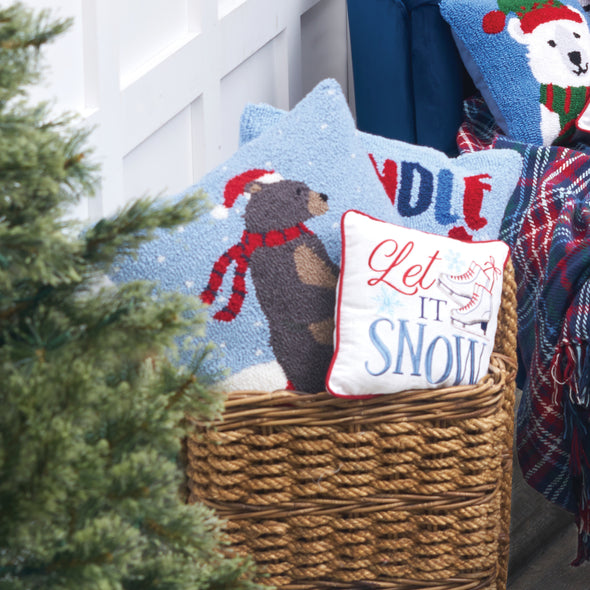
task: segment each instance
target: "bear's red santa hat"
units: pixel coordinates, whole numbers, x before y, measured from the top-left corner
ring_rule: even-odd
[[[491,34],[497,34],[504,30],[507,14],[514,13],[520,20],[521,28],[524,34],[531,33],[537,26],[551,21],[566,20],[582,23],[584,19],[578,11],[556,0],[498,0],[498,10],[491,11],[484,16],[482,24],[484,32]]]
[[[251,169],[240,174],[234,177],[227,182],[224,193],[223,205],[218,205],[212,210],[211,215],[218,219],[223,219],[227,217],[228,211],[234,204],[238,197],[246,192],[246,186],[250,183],[254,181],[262,183],[273,183],[284,179],[282,176],[272,170],[258,169]]]

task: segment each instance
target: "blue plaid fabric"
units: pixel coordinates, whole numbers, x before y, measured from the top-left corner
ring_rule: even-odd
[[[590,157],[584,144],[574,148],[540,146],[515,142],[503,136],[481,98],[477,97],[465,102],[465,119],[457,138],[460,151],[465,152],[496,148],[513,148],[522,155],[524,162],[521,178],[505,212],[500,238],[510,244],[517,283],[519,333],[518,337],[523,395],[517,418],[517,447],[519,462],[526,480],[550,501],[576,514],[579,533],[578,555],[573,563],[577,565],[590,558]]]

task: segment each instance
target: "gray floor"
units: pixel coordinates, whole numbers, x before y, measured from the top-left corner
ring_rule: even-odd
[[[590,588],[590,568],[588,564],[575,568],[569,565],[572,558],[576,552],[576,525],[571,525],[556,534],[550,543],[536,552],[532,559],[521,568],[509,575],[508,590],[586,590]]]
[[[553,506],[523,481],[518,469],[514,478],[512,512],[511,551],[508,584],[508,590],[590,590],[590,563],[577,567],[569,565],[577,553],[577,529],[570,514]]]
[[[553,505],[524,481],[520,469],[515,460],[513,479],[511,530],[511,545],[508,584],[508,590],[590,590],[590,562],[576,568],[570,565],[577,552],[577,530],[571,514]]]

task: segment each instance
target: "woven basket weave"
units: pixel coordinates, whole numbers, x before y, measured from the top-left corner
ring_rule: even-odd
[[[299,395],[287,391],[229,393],[222,422],[207,427],[197,423],[187,442],[187,465],[189,502],[203,501],[227,520],[227,533],[237,552],[251,554],[259,566],[262,583],[291,590],[366,588],[401,590],[445,590],[506,589],[509,536],[513,419],[516,363],[516,303],[513,270],[510,262],[505,272],[500,317],[489,373],[477,385],[398,393],[365,400],[338,399],[327,394]]]

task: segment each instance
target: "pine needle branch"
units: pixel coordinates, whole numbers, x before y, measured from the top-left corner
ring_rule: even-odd
[[[162,204],[155,198],[145,198],[136,200],[112,217],[103,219],[85,233],[85,249],[83,256],[87,263],[102,266],[106,263],[111,262],[116,256],[133,255],[141,244],[153,239],[157,231],[171,228],[194,221],[208,209],[205,195],[200,191],[186,196],[174,203]]]

